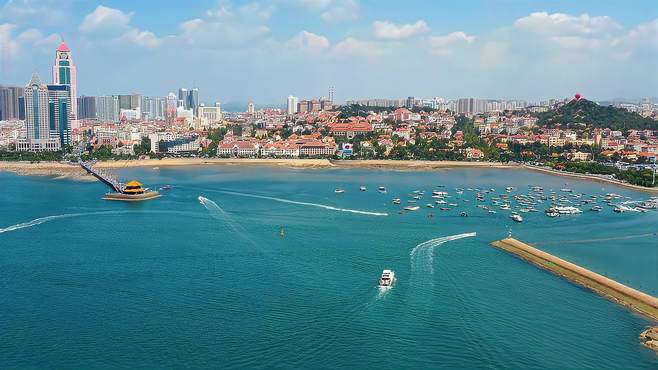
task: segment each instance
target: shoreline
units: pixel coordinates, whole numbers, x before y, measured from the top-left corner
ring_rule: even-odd
[[[613,179],[606,178],[591,174],[582,174],[558,171],[525,164],[510,164],[494,162],[446,161],[406,160],[341,160],[319,159],[286,159],[210,158],[166,158],[158,159],[103,161],[97,162],[96,167],[110,170],[115,169],[149,167],[173,167],[221,165],[226,166],[268,166],[301,169],[374,169],[404,171],[422,171],[461,168],[524,169],[551,175],[567,177],[604,183],[638,191],[654,194],[658,194],[658,187],[650,188],[629,184]],[[0,171],[6,171],[24,175],[51,176],[56,179],[70,179],[84,181],[97,181],[94,177],[88,174],[80,166],[59,162],[41,162],[37,163],[0,161]]]
[[[554,170],[525,164],[522,164],[521,167],[530,170],[547,174],[566,177],[589,180],[601,183],[606,183],[630,189],[649,193],[658,194],[658,187],[651,188],[627,183],[614,179],[603,177],[601,175],[589,174],[584,174]]]

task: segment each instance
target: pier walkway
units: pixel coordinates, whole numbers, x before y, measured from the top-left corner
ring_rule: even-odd
[[[535,248],[512,238],[508,238],[491,243],[493,246],[517,256],[537,266],[592,290],[651,318],[658,321],[658,298],[632,288],[599,274]]]
[[[80,166],[88,172],[112,188],[118,193],[123,193],[124,188],[125,184],[120,181],[112,175],[99,169],[93,167],[96,162],[94,161],[85,162],[83,161],[79,161]]]

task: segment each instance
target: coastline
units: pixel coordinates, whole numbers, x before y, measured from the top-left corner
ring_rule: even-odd
[[[525,169],[552,175],[568,177],[605,183],[638,191],[654,194],[658,194],[658,187],[650,188],[634,185],[592,174],[581,174],[558,171],[525,164],[510,164],[491,162],[447,161],[403,160],[340,160],[318,159],[287,159],[213,158],[165,158],[163,159],[154,159],[103,161],[97,162],[96,167],[110,170],[115,169],[143,167],[168,167],[214,165],[235,166],[275,166],[290,168],[313,169],[342,169],[361,168],[406,171],[420,171],[461,168]],[[41,162],[37,163],[0,161],[0,171],[12,172],[23,175],[51,176],[57,179],[69,179],[85,181],[96,181],[96,179],[78,166],[60,162]]]
[[[560,171],[523,164],[520,167],[530,170],[552,175],[568,177],[589,180],[602,183],[606,183],[630,189],[654,194],[658,194],[658,187],[650,188],[631,184],[619,181],[619,180],[603,177],[601,175],[589,174],[584,174]]]

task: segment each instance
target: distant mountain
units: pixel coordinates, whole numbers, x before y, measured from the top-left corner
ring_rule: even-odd
[[[612,106],[603,106],[591,101],[584,99],[577,100],[575,99],[559,107],[559,108],[538,114],[538,124],[542,125],[553,126],[560,124],[564,126],[578,126],[584,124],[594,127],[603,128],[609,128],[622,131],[630,129],[637,129],[642,130],[647,129],[654,130],[658,130],[658,121],[650,118],[646,118],[636,113],[630,112],[623,108],[616,108]]]

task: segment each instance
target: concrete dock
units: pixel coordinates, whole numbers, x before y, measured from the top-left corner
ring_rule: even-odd
[[[658,321],[658,298],[652,296],[619,283],[604,276],[552,255],[512,238],[507,238],[490,244],[523,259],[537,266],[592,290],[655,320]]]

